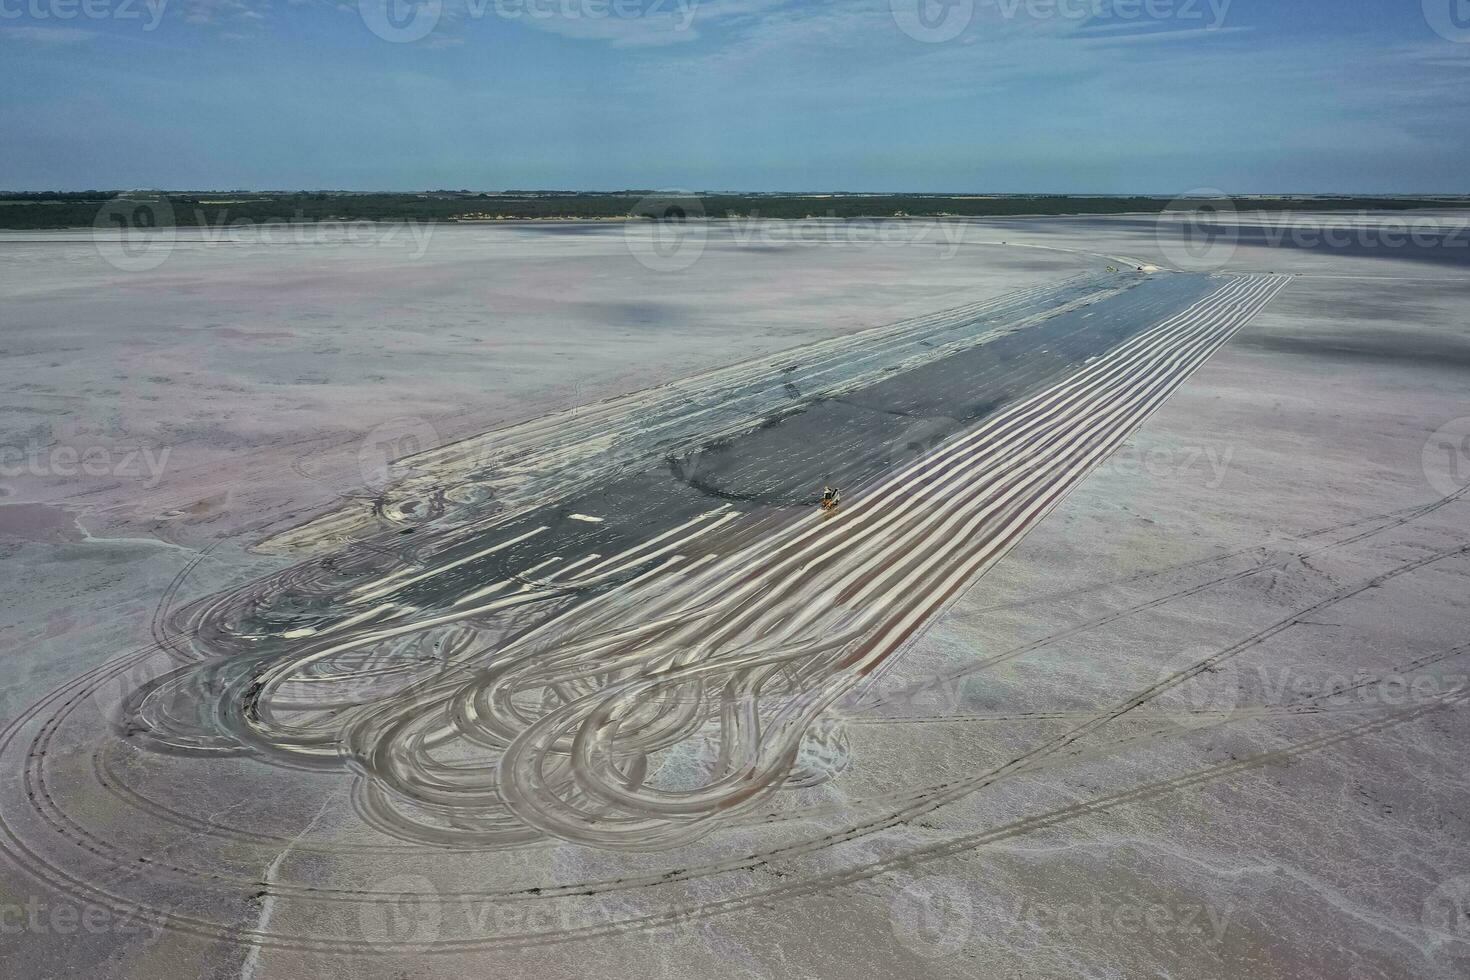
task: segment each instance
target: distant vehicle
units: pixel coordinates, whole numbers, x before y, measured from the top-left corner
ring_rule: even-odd
[[[823,511],[832,511],[836,509],[840,503],[840,491],[830,486],[825,486],[821,497],[820,506]]]

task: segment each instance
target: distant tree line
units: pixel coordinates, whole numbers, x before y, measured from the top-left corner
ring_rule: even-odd
[[[112,198],[166,200],[177,226],[226,225],[236,222],[352,220],[446,222],[468,214],[520,219],[580,219],[640,217],[662,220],[688,217],[798,219],[811,217],[854,218],[1038,215],[1156,213],[1172,208],[1194,208],[1211,202],[1146,196],[1006,195],[976,197],[921,194],[673,194],[634,190],[615,192],[512,191],[493,193],[442,190],[408,193],[367,193],[324,191],[265,192],[157,192],[92,190],[0,193],[0,229],[44,229],[90,227]],[[1466,199],[1397,197],[1251,197],[1229,202],[1242,210],[1403,210],[1470,203]]]

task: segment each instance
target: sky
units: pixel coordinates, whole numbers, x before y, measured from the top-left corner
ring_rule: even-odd
[[[662,188],[691,190],[1130,193],[1470,193],[1470,0],[0,0],[0,189],[585,189]]]

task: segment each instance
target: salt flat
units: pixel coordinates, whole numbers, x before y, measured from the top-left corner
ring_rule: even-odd
[[[9,904],[36,907],[42,922],[0,952],[27,967],[120,976],[182,970],[224,976],[461,976],[471,972],[622,975],[1133,976],[1458,977],[1470,963],[1464,712],[1466,599],[1464,426],[1470,345],[1463,332],[1470,262],[1444,235],[1394,247],[1375,235],[1402,218],[1373,216],[1343,249],[1257,234],[1205,258],[1216,272],[1293,274],[1291,283],[1114,456],[945,613],[881,680],[869,709],[831,718],[831,779],[803,793],[809,817],[735,828],[694,848],[628,856],[560,841],[522,851],[422,856],[361,825],[344,775],[185,755],[158,766],[63,737],[45,747],[56,775],[147,771],[148,812],[180,812],[194,822],[127,825],[137,799],[65,800],[105,842],[143,850],[142,868],[87,864],[87,883],[133,903],[133,911],[64,893],[4,864]],[[269,535],[381,490],[389,449],[423,448],[766,354],[1131,261],[1178,267],[1172,234],[1147,217],[965,222],[960,236],[906,221],[886,245],[828,230],[808,243],[718,226],[688,269],[649,269],[620,226],[436,228],[424,252],[252,244],[179,245],[152,271],[117,270],[76,233],[1,243],[6,438],[28,464],[7,469],[0,536],[13,577],[0,613],[10,663],[0,716],[11,720],[68,679],[168,635],[156,612],[288,568],[290,558],[251,549]],[[886,793],[974,777],[1204,661],[1208,668],[1039,767],[909,819],[803,851],[804,843],[863,820]],[[241,882],[232,902],[190,906],[201,869]],[[106,717],[146,673],[92,692],[90,708]],[[301,934],[345,939],[340,949],[249,938]],[[671,884],[576,891],[576,884],[640,877]],[[12,857],[37,845],[8,809]],[[56,447],[91,453],[100,473],[77,473]],[[246,827],[265,839],[220,849]],[[778,855],[752,868],[739,859],[755,850]],[[198,923],[238,923],[237,936]]]

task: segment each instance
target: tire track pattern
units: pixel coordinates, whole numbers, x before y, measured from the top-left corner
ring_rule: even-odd
[[[828,686],[853,690],[891,664],[909,636],[902,617],[919,608],[923,592],[904,583],[944,581],[986,548],[993,561],[1068,490],[1049,486],[1107,447],[1132,417],[1144,418],[1213,348],[1187,339],[1183,319],[1237,318],[1217,325],[1220,343],[1267,299],[1226,289],[1197,308],[1130,344],[1139,360],[1074,390],[1073,381],[1028,402],[894,476],[859,489],[837,520],[733,528],[719,539],[675,537],[658,566],[509,646],[490,647],[464,633],[452,658],[460,668],[356,719],[342,743],[362,763],[356,803],[370,819],[408,841],[447,842],[461,848],[578,837],[575,820],[588,811],[621,821],[640,820],[664,841],[790,818],[756,808],[776,790],[757,786],[749,804],[725,794],[725,809],[708,810],[709,788],[746,757],[758,760],[780,712],[807,712]],[[147,881],[194,880],[221,895],[253,885],[223,862],[204,871],[161,851],[135,851],[85,829],[60,807],[64,774],[44,774],[60,725],[114,669],[110,664],[62,688],[5,732],[0,755],[28,745],[20,808],[33,808],[51,836],[15,830],[16,798],[0,800],[7,850],[39,877],[120,913],[130,911],[124,895]],[[1282,750],[1146,785],[897,855],[712,901],[680,902],[652,914],[631,903],[606,925],[524,929],[493,937],[471,934],[406,946],[422,953],[512,947],[613,935],[731,912],[832,888],[1224,777],[1387,729],[1465,700],[1458,690],[1443,698]],[[458,894],[439,888],[409,898],[446,909],[487,896],[498,902],[539,904],[684,882],[765,867],[894,825],[1012,774],[1026,774],[1117,747],[1075,744],[1109,720],[1133,713],[1167,687],[1295,621],[1294,617],[1128,699],[1084,723],[1006,765],[960,781],[849,802],[831,814],[840,824],[815,838],[647,876]],[[309,664],[251,665],[255,710],[240,715],[262,744],[294,738],[305,671],[349,678],[375,658],[369,653],[353,663],[334,653]],[[228,903],[202,917],[185,904],[165,915],[170,928],[273,947],[367,954],[359,937],[303,930],[299,920],[263,919],[253,928],[230,926]],[[347,881],[324,884],[267,875],[260,891],[320,906],[392,908],[407,896]],[[669,756],[696,741],[709,748],[696,789],[658,789]],[[108,875],[70,874],[43,853],[60,840],[111,865]],[[968,534],[924,524],[909,510],[874,530],[890,513],[914,502],[964,523],[995,506]],[[1323,601],[1333,603],[1465,551],[1458,549],[1415,560]],[[801,784],[803,759],[824,719],[818,709],[775,788]],[[575,767],[581,743],[602,770],[593,772],[633,799],[606,801]],[[544,818],[514,798],[523,785],[567,794]],[[983,483],[989,488],[962,508],[944,509],[964,488]],[[1055,427],[1107,425],[1074,442]],[[97,756],[99,784],[116,784],[115,769]],[[874,601],[884,602],[882,615],[867,623],[858,616]],[[892,551],[884,544],[902,531],[910,551]],[[1210,308],[1215,301],[1239,303],[1234,314]],[[1087,394],[1105,389],[1124,392],[1098,401]],[[290,746],[295,758],[325,747]],[[670,815],[669,799],[694,804]],[[348,853],[375,851],[355,840]],[[218,829],[212,817],[193,833]],[[1030,520],[1006,534],[1011,519]]]
[[[784,407],[861,388],[886,374],[935,361],[1054,316],[1109,298],[1148,280],[1146,276],[1130,274],[1085,274],[836,338],[586,406],[579,406],[416,454],[393,465],[398,479],[367,511],[359,505],[336,511],[270,538],[263,550],[297,552],[359,532],[368,517],[387,527],[416,525],[430,518],[457,517],[475,528],[575,492],[666,455],[677,455],[764,423]],[[495,508],[489,519],[481,516],[489,503]]]
[[[344,748],[366,773],[363,811],[378,827],[406,839],[447,844],[514,844],[547,836],[604,848],[663,849],[696,840],[804,778],[797,765],[806,735],[824,714],[880,670],[931,618],[1004,554],[1092,471],[1285,284],[1281,278],[1253,277],[1229,281],[1204,301],[1120,346],[1056,387],[1016,405],[906,468],[854,493],[836,516],[814,515],[703,557],[673,552],[663,566],[479,659],[493,664],[465,676],[443,677],[377,707],[347,729]],[[709,748],[697,773],[679,770],[679,787],[658,783],[681,747],[696,739]],[[255,681],[263,703],[306,663],[276,662]],[[264,710],[249,720],[264,741],[282,735]]]

